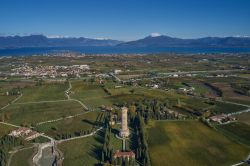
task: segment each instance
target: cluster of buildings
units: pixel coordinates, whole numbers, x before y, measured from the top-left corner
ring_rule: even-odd
[[[27,141],[33,140],[34,139],[40,136],[41,134],[28,128],[23,127],[19,128],[15,130],[14,130],[8,135],[16,137],[21,137],[25,139]]]
[[[234,117],[230,116],[226,114],[223,114],[219,115],[213,116],[209,118],[210,121],[215,122],[221,124],[231,122],[231,121],[235,121],[237,119]]]
[[[89,65],[80,65],[62,66],[39,66],[33,67],[26,64],[22,66],[21,67],[15,68],[11,70],[11,76],[25,76],[30,77],[32,76],[47,77],[53,78],[58,77],[68,77],[69,75],[80,76],[80,74],[84,74],[90,69]]]

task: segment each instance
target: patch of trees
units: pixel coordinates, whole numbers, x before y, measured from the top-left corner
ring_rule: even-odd
[[[204,85],[208,86],[210,88],[215,91],[218,96],[220,97],[224,94],[223,93],[218,87],[212,85],[212,84],[205,82]]]
[[[137,147],[136,150],[136,159],[144,166],[150,166],[150,160],[148,150],[148,146],[146,138],[144,122],[144,118],[138,114],[137,114],[134,120],[133,127],[135,128],[135,132],[137,140],[135,140],[136,142]]]
[[[11,136],[6,135],[4,136],[0,139],[0,166],[4,166],[7,165],[8,157],[9,157],[9,153],[8,153],[12,148],[17,146],[24,145],[25,143],[25,141],[20,138],[13,137]]]
[[[144,100],[139,102],[135,102],[136,110],[137,113],[140,113],[141,116],[144,117],[146,123],[151,119],[159,120],[172,119],[178,119],[181,117],[177,117],[172,113],[171,113],[167,110],[170,110],[168,109],[174,107],[174,103],[169,102],[168,100],[163,102],[155,99],[151,100]]]
[[[56,139],[58,140],[63,139],[69,139],[69,138],[81,136],[90,134],[91,132],[91,130],[79,130],[81,131],[77,131],[69,133],[61,133],[56,135],[55,138]]]
[[[44,80],[40,79],[38,79],[37,81],[36,79],[36,84],[34,85],[38,86],[42,86],[44,84]]]
[[[109,125],[107,125],[107,127],[105,129],[104,143],[103,146],[102,155],[101,159],[102,163],[114,163],[113,154],[113,149],[111,143],[110,136],[111,138],[111,129]]]
[[[8,95],[15,96],[15,95],[19,95],[20,93],[20,87],[16,87],[18,88],[12,88],[9,92],[8,90]]]
[[[103,86],[104,87],[102,87],[105,93],[109,95],[111,95],[111,94],[107,88]]]
[[[250,96],[250,84],[243,84],[239,83],[235,84],[235,83],[230,85],[233,87],[235,92],[240,94]]]

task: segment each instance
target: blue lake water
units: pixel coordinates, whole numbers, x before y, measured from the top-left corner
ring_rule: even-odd
[[[4,49],[0,49],[0,56],[10,56],[10,55],[14,56],[27,55],[42,54],[58,52],[67,51],[72,51],[89,54],[113,54],[132,53],[140,53],[144,54],[151,53],[250,53],[250,48],[219,48],[191,47],[170,47],[158,48],[144,47],[140,48],[110,47],[41,47],[35,48],[37,47],[33,47],[31,48],[22,48]]]

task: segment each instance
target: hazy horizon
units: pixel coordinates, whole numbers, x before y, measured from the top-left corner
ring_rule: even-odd
[[[82,1],[76,0],[72,1],[62,0],[55,0],[51,1],[47,0],[41,1],[23,0],[25,1],[11,0],[2,0],[0,8],[0,22],[2,23],[0,29],[0,35],[15,35],[44,34],[47,36],[64,36],[77,37],[100,38],[106,38],[125,41],[140,39],[153,33],[158,33],[173,37],[184,38],[198,38],[210,36],[222,37],[227,36],[250,36],[250,24],[249,20],[250,14],[249,5],[250,7],[250,1],[246,0],[239,1],[235,0],[222,0],[218,1],[214,0],[206,1],[192,0],[188,1],[178,0],[161,0],[153,1],[147,0],[131,1],[133,0],[122,1],[108,0],[110,1],[86,0]]]

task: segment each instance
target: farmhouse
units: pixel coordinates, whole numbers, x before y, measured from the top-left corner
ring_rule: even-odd
[[[237,118],[231,117],[225,114],[223,114],[219,115],[213,116],[209,118],[211,121],[219,123],[223,123],[236,120],[236,119]]]
[[[41,133],[35,132],[37,131],[32,131],[31,129],[23,127],[22,127],[20,128],[19,128],[15,130],[14,130],[8,135],[16,137],[22,137],[26,140],[28,141],[36,138],[41,135],[39,134]]]
[[[115,160],[117,158],[121,158],[126,159],[124,158],[133,159],[135,158],[135,153],[132,151],[127,152],[123,152],[118,150],[118,151],[115,152],[114,155]]]

